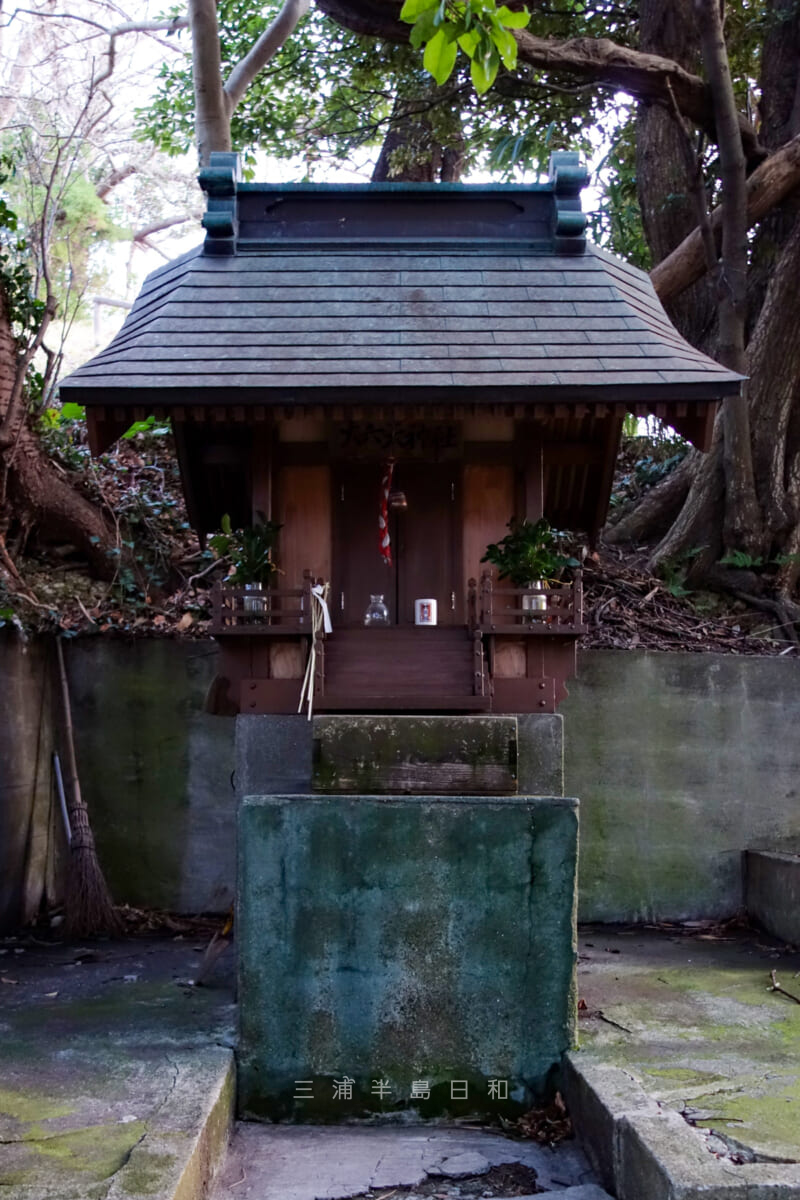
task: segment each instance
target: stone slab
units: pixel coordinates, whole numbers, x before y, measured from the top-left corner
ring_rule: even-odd
[[[646,1096],[637,1081],[620,1069],[603,1066],[580,1054],[568,1054],[565,1081],[567,1098],[584,1150],[606,1186],[621,1200],[747,1200],[800,1200],[800,1164],[752,1162],[740,1163],[714,1153],[700,1133],[678,1114]]]
[[[581,932],[582,1048],[565,1056],[564,1091],[580,1139],[604,1186],[622,1200],[800,1200],[800,1007],[768,989],[771,970],[790,988],[800,965],[800,956],[784,947],[730,931],[713,931],[703,926],[667,937],[654,931],[588,927]]]
[[[504,716],[339,716],[316,716],[312,722],[313,747],[312,790],[327,793],[388,794],[505,794],[517,792],[517,718]]]
[[[564,720],[562,714],[519,714],[517,718],[519,750],[518,755],[518,789],[521,794],[548,796],[561,796],[565,795],[564,770]]]
[[[539,1194],[536,1200],[546,1200],[557,1197],[561,1200],[612,1200],[608,1192],[597,1185],[589,1183],[554,1191]],[[518,1197],[517,1200],[533,1200],[533,1197]]]
[[[217,1179],[211,1200],[340,1200],[374,1190],[412,1187],[435,1180],[437,1194],[457,1200],[460,1184],[441,1173],[442,1164],[471,1154],[491,1167],[517,1163],[536,1172],[536,1185],[569,1200],[608,1200],[603,1190],[591,1190],[597,1183],[587,1160],[574,1141],[562,1143],[552,1148],[487,1132],[442,1125],[340,1126],[271,1125],[242,1121],[236,1126],[227,1162]]]
[[[4,987],[0,1045],[0,1194],[13,1200],[200,1200],[224,1158],[233,1121],[235,1082],[231,1034],[231,992],[220,986],[194,990],[186,982],[200,958],[185,942],[100,942],[80,954],[67,945],[5,949],[3,976],[16,982]]]
[[[239,798],[256,794],[283,794],[306,793],[311,789],[312,763],[312,726],[304,715],[246,715],[237,717],[235,723],[235,777],[236,793]]]
[[[539,797],[297,796],[248,797],[240,808],[240,866],[238,898],[240,1039],[239,1050],[240,1114],[254,1117],[341,1120],[369,1113],[414,1109],[423,1117],[491,1111],[517,1112],[551,1089],[562,1053],[575,1037],[575,860],[577,844],[577,800]]]
[[[796,946],[800,946],[800,853],[749,850],[745,854],[745,904],[749,915],[769,932]]]

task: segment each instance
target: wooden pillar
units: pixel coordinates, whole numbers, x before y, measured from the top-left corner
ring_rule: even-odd
[[[254,524],[260,519],[267,521],[272,520],[273,508],[273,457],[274,427],[271,421],[254,423],[251,427],[252,433],[251,468],[252,488],[252,519]]]
[[[515,442],[517,453],[517,465],[520,483],[518,502],[521,508],[520,515],[530,521],[536,521],[544,515],[544,485],[543,446],[540,426],[529,422],[518,422]]]
[[[624,412],[615,412],[606,417],[604,424],[603,456],[600,477],[597,489],[597,498],[594,517],[589,532],[591,544],[594,546],[607,513],[613,481],[617,452],[620,442],[624,417]]]

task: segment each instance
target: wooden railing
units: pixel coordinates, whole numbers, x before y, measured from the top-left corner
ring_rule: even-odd
[[[250,590],[242,586],[230,587],[217,583],[212,590],[212,616],[209,631],[212,636],[234,634],[255,636],[311,634],[311,587],[314,581],[309,571],[304,573],[304,586],[297,588],[270,588],[259,591]]]
[[[582,575],[576,570],[574,582],[558,583],[548,587],[504,588],[496,589],[490,574],[484,573],[479,581],[470,578],[468,586],[468,612],[470,627],[482,633],[499,633],[528,636],[579,634],[584,631],[583,616]]]

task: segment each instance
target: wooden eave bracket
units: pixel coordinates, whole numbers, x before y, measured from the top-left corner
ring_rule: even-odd
[[[241,166],[238,154],[226,152],[212,152],[210,164],[200,172],[199,183],[207,198],[207,210],[201,222],[206,234],[204,253],[211,255],[226,255],[235,253],[239,222],[238,215],[237,186],[241,179]]]
[[[135,419],[131,413],[130,419],[122,420],[107,417],[104,410],[97,412],[88,407],[86,412],[88,443],[92,456],[97,457],[107,451],[127,430]]]
[[[711,447],[714,422],[719,405],[719,401],[708,401],[700,404],[691,404],[683,402],[670,402],[666,404],[629,405],[627,410],[636,416],[653,415],[669,424],[684,438],[702,452],[707,452]]]

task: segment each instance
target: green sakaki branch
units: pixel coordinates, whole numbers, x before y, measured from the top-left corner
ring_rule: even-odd
[[[528,9],[512,10],[504,4],[498,8],[494,0],[405,0],[399,18],[413,26],[409,40],[415,48],[425,47],[423,61],[425,68],[440,86],[446,82],[454,68],[459,47],[469,59],[471,78],[477,92],[482,95],[489,90],[497,75],[501,64],[511,72],[516,67],[518,48],[511,30],[524,28],[531,21]]]

